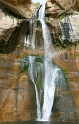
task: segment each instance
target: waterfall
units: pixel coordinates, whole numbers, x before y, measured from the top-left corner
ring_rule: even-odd
[[[29,67],[28,72],[29,70],[29,75],[34,85],[36,94],[36,98],[37,110],[37,118],[40,119],[41,118],[40,105],[39,96],[37,87],[35,83],[35,56],[29,56]]]
[[[60,87],[57,88],[59,88],[57,92],[59,97],[59,94],[62,98],[57,102],[58,106],[56,107],[60,106],[59,108],[63,114],[63,110],[65,113],[67,108],[68,110],[68,105],[65,110],[64,102],[68,100],[69,100],[70,97],[66,96],[65,95],[66,99],[64,101],[64,98],[61,94],[64,96],[64,91],[63,93],[64,89],[66,94],[66,90],[67,86],[65,88],[66,83],[63,75],[61,69],[57,68],[59,67],[53,63],[52,60],[55,54],[55,50],[52,41],[49,29],[44,20],[45,8],[45,4],[41,6],[38,11],[37,14],[35,12],[35,18],[39,18],[37,19],[41,22],[43,35],[44,43],[44,52],[43,61],[40,62],[41,64],[40,63],[39,65],[39,60],[37,56],[37,61],[35,56],[29,56],[29,66],[28,70],[29,76],[32,81],[34,85],[36,96],[37,114],[37,119],[35,120],[42,121],[49,121],[51,116],[51,114],[54,109],[52,109],[52,107],[54,108],[54,101],[56,85]],[[36,24],[35,26],[34,23],[35,19],[30,19],[30,34],[28,36],[26,41],[26,36],[25,39],[25,45],[27,44],[31,44],[31,48],[34,49],[35,49],[35,38],[36,30],[34,33],[33,29],[36,28]],[[60,118],[61,116],[60,121],[62,117],[63,118],[61,113]],[[70,110],[71,110],[71,105],[69,106]],[[25,59],[24,62],[25,64]],[[23,71],[23,66],[22,69]],[[63,91],[62,89],[63,86]],[[60,105],[61,103],[61,107]],[[64,117],[65,119],[65,116]]]
[[[52,62],[52,57],[54,56],[55,52],[52,42],[49,29],[48,28],[46,24],[45,23],[44,18],[45,8],[45,4],[40,8],[39,12],[39,16],[38,19],[39,19],[42,25],[43,36],[44,42],[44,58],[45,72],[44,87],[44,100],[42,108],[42,115],[41,120],[43,120],[48,121],[50,117],[51,113],[51,111],[53,104],[54,100],[55,88],[55,80],[58,75],[58,69],[56,66],[55,68]]]
[[[29,34],[27,37],[27,40],[25,35],[24,44],[25,47],[29,47],[30,43],[29,40]]]
[[[44,93],[42,106],[41,107],[41,102],[39,98],[40,95],[39,95],[37,86],[35,80],[35,56],[29,56],[29,67],[28,72],[29,70],[29,75],[33,83],[35,88],[36,96],[37,112],[37,120],[44,121],[49,121],[53,105],[55,92],[55,88],[56,78],[58,78],[58,72],[59,68],[53,64],[52,59],[55,54],[55,49],[54,49],[50,33],[49,29],[45,23],[44,19],[45,9],[45,4],[41,6],[39,10],[39,12],[38,21],[39,19],[42,25],[42,29],[44,42],[44,63],[43,61],[44,69],[44,74],[43,89]],[[35,46],[35,36],[34,37],[33,33],[35,34],[35,32],[33,32],[34,21],[34,19],[32,20],[31,18],[30,22],[30,26],[31,30],[30,35],[33,36],[30,42],[32,43],[32,47],[34,50]]]
[[[75,32],[74,27],[72,23],[72,17],[70,16],[68,16],[59,21],[60,34],[60,38],[62,38],[59,40],[63,40],[61,39],[65,40],[68,40],[70,42],[75,42],[76,40]]]
[[[33,29],[36,28],[36,23],[34,23],[35,21],[33,17],[31,20],[30,18],[30,36],[31,48],[34,49],[35,49],[35,38],[36,30]]]
[[[37,112],[37,118],[40,119],[41,118],[41,114],[40,110],[41,112],[40,107],[40,103],[38,91],[35,81],[35,56],[29,56],[29,70],[28,68],[29,72],[29,75],[34,85],[36,94],[36,98]],[[34,19],[30,19],[30,35],[29,40],[30,38],[31,48],[34,49],[35,49],[35,33],[37,32],[33,32],[34,24],[35,19],[34,21]],[[36,25],[35,24],[35,26],[36,26]]]

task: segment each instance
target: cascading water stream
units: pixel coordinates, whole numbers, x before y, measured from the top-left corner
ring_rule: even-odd
[[[58,101],[57,105],[59,106],[59,111],[62,112],[66,112],[66,111],[68,108],[69,107],[70,113],[71,111],[71,103],[73,102],[70,102],[70,108],[69,106],[66,107],[64,106],[64,102],[70,99],[72,97],[68,96],[63,97],[66,92],[67,85],[63,74],[61,70],[57,65],[52,62],[52,59],[55,54],[55,50],[53,46],[52,40],[50,34],[50,32],[46,24],[45,23],[44,19],[45,7],[45,3],[44,5],[40,7],[39,12],[39,17],[35,14],[36,18],[37,16],[40,21],[42,26],[43,37],[44,41],[44,57],[41,56],[42,60],[42,61],[39,62],[39,59],[37,59],[37,61],[35,56],[29,56],[29,67],[28,69],[29,75],[34,85],[36,96],[37,114],[37,119],[35,120],[42,121],[49,121],[50,119],[51,113],[54,107],[53,102],[54,104],[55,90],[57,85],[59,89],[57,90],[58,94],[58,96],[61,96],[62,98]],[[30,34],[28,36],[27,41],[25,37],[25,45],[28,44],[30,44],[31,48],[34,49],[35,49],[35,34],[32,33],[37,33],[33,31],[34,27],[33,29],[34,20],[30,20]],[[61,113],[60,118],[60,119],[63,118]],[[40,62],[42,64],[39,64]],[[65,93],[64,92],[65,89]],[[63,95],[61,95],[62,93]],[[72,107],[73,109],[73,106]],[[64,117],[65,119],[65,116]]]
[[[40,98],[39,100],[39,95],[37,87],[35,80],[35,56],[29,56],[29,75],[33,83],[35,88],[36,96],[37,112],[37,120],[44,121],[49,121],[51,113],[51,112],[53,105],[54,99],[55,89],[55,85],[56,79],[58,76],[58,72],[59,68],[52,63],[52,58],[55,54],[55,52],[51,38],[49,29],[48,28],[46,24],[45,23],[44,19],[45,7],[45,3],[44,5],[40,7],[39,11],[39,15],[38,18],[40,21],[42,25],[43,36],[44,42],[44,64],[43,62],[44,66],[44,83],[43,81],[44,85],[43,83],[44,88],[43,86],[44,94],[44,98],[42,106],[42,109],[41,107]],[[30,20],[30,35],[33,37],[35,37],[34,34],[31,33],[35,33],[33,31],[33,26],[34,20]],[[31,37],[31,41],[32,42],[27,41],[29,44],[30,42],[33,49],[35,48],[35,38],[32,39]],[[29,40],[30,38],[26,39]]]
[[[71,15],[66,17],[64,17],[66,18],[59,21],[60,35],[61,41],[62,39],[65,40],[69,40],[67,41],[72,42],[76,41],[75,32],[74,26],[72,26],[72,18],[71,20],[72,16]]]
[[[41,119],[39,118],[41,118],[41,114],[40,110],[41,112],[40,108],[40,104],[38,91],[35,81],[35,56],[29,56],[29,75],[34,85],[36,94],[36,98],[37,112],[37,118]],[[33,27],[34,19],[31,19],[30,22],[30,36],[32,37],[29,37],[29,40],[31,40],[31,46],[33,50],[35,48],[35,44],[34,39],[35,41],[34,37],[35,37],[33,34]],[[29,42],[30,44],[30,41]]]
[[[37,110],[37,118],[40,119],[41,117],[41,113],[40,110],[41,112],[40,108],[40,104],[38,91],[37,87],[35,83],[35,66],[34,68],[35,64],[34,66],[35,60],[35,56],[29,56],[29,75],[34,85],[36,94],[36,98]]]
[[[51,111],[53,104],[54,100],[55,88],[55,80],[58,75],[58,68],[53,66],[55,65],[52,64],[52,58],[55,53],[51,38],[49,30],[46,24],[45,23],[44,18],[45,8],[45,4],[44,4],[39,11],[39,18],[38,18],[40,21],[42,25],[43,36],[44,42],[44,54],[45,60],[44,58],[45,72],[44,89],[44,101],[42,109],[42,115],[41,120],[48,121],[50,117],[51,113]]]
[[[29,40],[29,34],[27,37],[27,40],[25,35],[24,44],[25,47],[29,47],[30,43]]]

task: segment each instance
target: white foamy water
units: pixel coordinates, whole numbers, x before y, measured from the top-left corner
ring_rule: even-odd
[[[25,35],[24,44],[25,47],[29,47],[30,43],[29,39],[29,34],[27,37],[27,40]]]
[[[35,56],[29,56],[29,74],[32,81],[34,85],[36,94],[36,98],[37,110],[37,118],[40,119],[41,118],[40,105],[39,96],[37,87],[35,83]]]
[[[55,54],[55,52],[52,41],[49,29],[44,20],[45,8],[45,4],[42,6],[41,7],[39,11],[39,15],[38,19],[39,19],[42,25],[42,29],[44,42],[44,64],[43,62],[44,70],[44,75],[43,79],[44,77],[43,86],[42,84],[44,93],[43,99],[44,97],[42,107],[41,109],[41,102],[39,98],[39,95],[37,87],[35,80],[35,57],[33,56],[29,56],[29,74],[31,79],[33,83],[35,88],[36,96],[37,112],[37,120],[40,121],[38,120],[43,121],[49,121],[50,119],[50,117],[54,101],[55,91],[55,86],[56,88],[55,81],[57,77],[58,79],[58,72],[59,68],[52,63],[52,59]],[[32,19],[30,23],[31,28],[31,32],[30,34],[33,35],[32,33],[34,33],[34,34],[36,33],[32,32],[33,28],[32,28],[33,26]],[[35,46],[35,41],[34,41],[35,39],[30,40],[32,41],[32,47],[34,50]]]
[[[52,108],[54,100],[55,88],[55,80],[58,75],[58,69],[56,66],[55,68],[52,62],[52,58],[55,52],[52,42],[49,29],[48,29],[47,25],[46,25],[44,20],[45,8],[45,3],[41,8],[39,12],[39,19],[42,25],[43,36],[44,42],[44,55],[45,59],[44,62],[45,68],[45,72],[44,87],[44,100],[42,108],[42,113],[41,111],[42,117],[41,115],[41,120],[48,121],[50,118]]]

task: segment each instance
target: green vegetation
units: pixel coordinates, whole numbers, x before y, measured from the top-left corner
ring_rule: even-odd
[[[63,19],[65,17],[70,16],[68,15],[73,15],[73,12],[66,12],[64,13],[63,13],[60,15],[58,17],[59,20]]]
[[[38,1],[36,4],[35,2],[35,6],[38,7],[41,5]]]
[[[75,46],[76,47],[77,46],[79,42],[78,41],[72,42],[70,42],[66,40],[61,40],[57,41],[54,45],[56,48],[61,49],[72,48],[70,47]]]
[[[68,71],[62,68],[61,69],[63,72],[65,76],[65,78],[67,82],[71,81],[71,80],[68,75]]]
[[[43,58],[44,60],[43,56],[37,56],[35,61],[38,62],[43,63]]]
[[[21,58],[21,63],[20,68],[22,71],[20,72],[23,72],[27,70],[29,66],[29,63],[28,56]]]
[[[20,62],[21,64],[20,63],[20,68],[22,72],[27,71],[27,70],[29,66],[29,57],[27,56],[23,57],[22,57]],[[37,56],[35,60],[35,62],[39,63],[43,63],[43,56]]]
[[[62,70],[64,74],[64,75],[68,75],[68,71],[64,69],[62,69]]]

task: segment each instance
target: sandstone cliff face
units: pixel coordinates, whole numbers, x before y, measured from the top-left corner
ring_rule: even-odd
[[[79,11],[78,7],[79,5],[79,1],[73,0],[75,1],[71,0],[65,0],[67,1],[59,0],[48,0],[46,4],[46,14],[51,16],[56,17],[59,15],[61,15],[61,14],[66,12],[72,8],[77,9],[75,10]]]
[[[62,38],[60,39],[65,40],[63,39],[68,40],[74,42],[79,40],[79,26],[78,21],[79,23],[78,19],[79,21],[79,13],[78,13],[74,11],[74,14],[63,18],[60,20],[60,25],[59,23],[62,35]]]
[[[17,1],[11,0],[13,1],[7,0],[0,0],[0,5],[2,6],[3,10],[7,11],[12,14],[17,16],[17,18],[24,18],[28,19],[31,18],[33,13],[35,12],[36,8],[34,4],[33,5],[32,1],[28,0],[27,1],[23,0],[18,1],[18,0]]]
[[[4,122],[9,121],[7,122],[24,121],[35,120],[37,115],[36,108],[36,100],[35,89],[33,83],[30,79],[27,71],[23,71],[21,68],[21,63],[22,57],[27,55],[30,54],[30,55],[35,53],[36,55],[37,53],[37,51],[30,51],[25,49],[24,45],[25,31],[27,30],[28,33],[29,23],[30,22],[25,21],[18,25],[17,26],[17,21],[16,19],[14,20],[8,16],[7,17],[7,21],[5,21],[6,17],[6,16],[1,10],[1,14],[2,20],[0,20],[2,25],[1,30],[1,41],[0,43],[5,43],[2,45],[7,46],[4,48],[3,46],[0,47],[1,48],[3,47],[3,51],[5,51],[1,54],[0,55],[0,75],[1,73],[0,80],[0,122]],[[5,37],[5,32],[7,32],[6,36]],[[8,41],[9,39],[10,37],[10,42]],[[12,51],[13,47],[15,47],[14,50],[13,49]],[[8,53],[8,54],[5,53],[9,52]],[[11,39],[12,36],[12,41]],[[8,30],[9,28],[9,32]]]
[[[28,76],[27,72],[23,73],[22,74],[20,68],[19,70],[20,65],[20,61],[17,62],[17,59],[14,59],[9,57],[9,59],[5,54],[5,58],[4,55],[2,58],[0,55],[0,75],[1,73],[0,78],[0,122],[4,122],[9,121],[9,122],[20,121],[24,121],[34,119],[36,118],[36,104],[35,100],[36,102],[34,87],[33,83],[31,81]]]
[[[24,20],[24,22],[18,21],[17,19],[9,17],[10,16],[6,15],[0,9],[0,34],[1,48],[3,48],[0,52],[2,51],[4,52],[0,54],[0,122],[4,122],[9,121],[9,122],[16,121],[22,121],[35,120],[36,118],[36,104],[35,91],[33,83],[30,79],[28,75],[27,71],[23,71],[20,67],[22,58],[27,55],[43,55],[43,39],[41,30],[41,26],[38,21],[35,25],[37,26],[33,25],[34,31],[35,48],[37,48],[35,50],[24,47],[24,41],[25,35],[28,35],[30,30],[29,23],[27,20],[32,17],[32,13],[34,13],[34,10],[32,2],[28,0],[29,1],[22,0],[18,0],[14,2],[14,0],[5,0],[6,2],[10,4],[9,8],[11,11],[16,13],[16,14],[26,18],[26,24]],[[63,117],[63,111],[58,110],[59,109],[58,107],[55,115],[54,114],[54,120],[52,115],[51,119],[51,120],[55,121],[59,121],[59,117],[61,122],[64,121],[79,122],[79,88],[78,90],[79,84],[79,46],[75,47],[74,45],[72,48],[63,50],[56,51],[57,53],[57,57],[53,59],[60,67],[68,71],[68,75],[65,77],[69,80],[68,83],[69,90],[67,91],[63,91],[64,95],[62,96],[62,89],[61,87],[57,87],[56,91],[58,91],[55,93],[58,93],[56,98],[60,97],[59,101],[61,101],[62,97],[64,98],[69,94],[72,94],[73,99],[73,103],[76,108],[71,111],[72,112],[69,111],[65,114],[69,114]],[[59,35],[58,28],[59,24],[59,20],[55,18],[56,19],[52,19],[52,17],[56,17],[66,10],[66,6],[68,5],[68,9],[71,8],[72,2],[71,0],[69,1],[65,1],[59,0],[58,4],[53,0],[47,2],[46,9],[46,14],[47,24],[49,27],[53,41],[57,42],[57,38]],[[72,26],[75,32],[77,39],[79,39],[79,15],[74,14],[71,18],[71,20]],[[69,23],[65,21],[68,18],[65,18],[60,21],[63,23]],[[56,38],[53,37],[54,33]],[[6,5],[4,2],[4,6],[6,7]],[[68,107],[65,103],[66,108]],[[75,5],[78,6],[78,4]]]
[[[7,38],[7,34],[6,30],[14,29],[17,25],[17,20],[16,19],[11,17],[12,16],[9,16],[2,12],[1,8],[0,10],[0,37],[4,36],[2,35],[6,35],[5,37]],[[8,36],[10,32],[11,31],[9,31]],[[6,31],[6,34],[5,33]],[[0,39],[1,41],[1,38]]]
[[[11,4],[16,6],[23,3],[31,4],[33,2],[30,0],[3,0],[6,2],[11,3]]]

